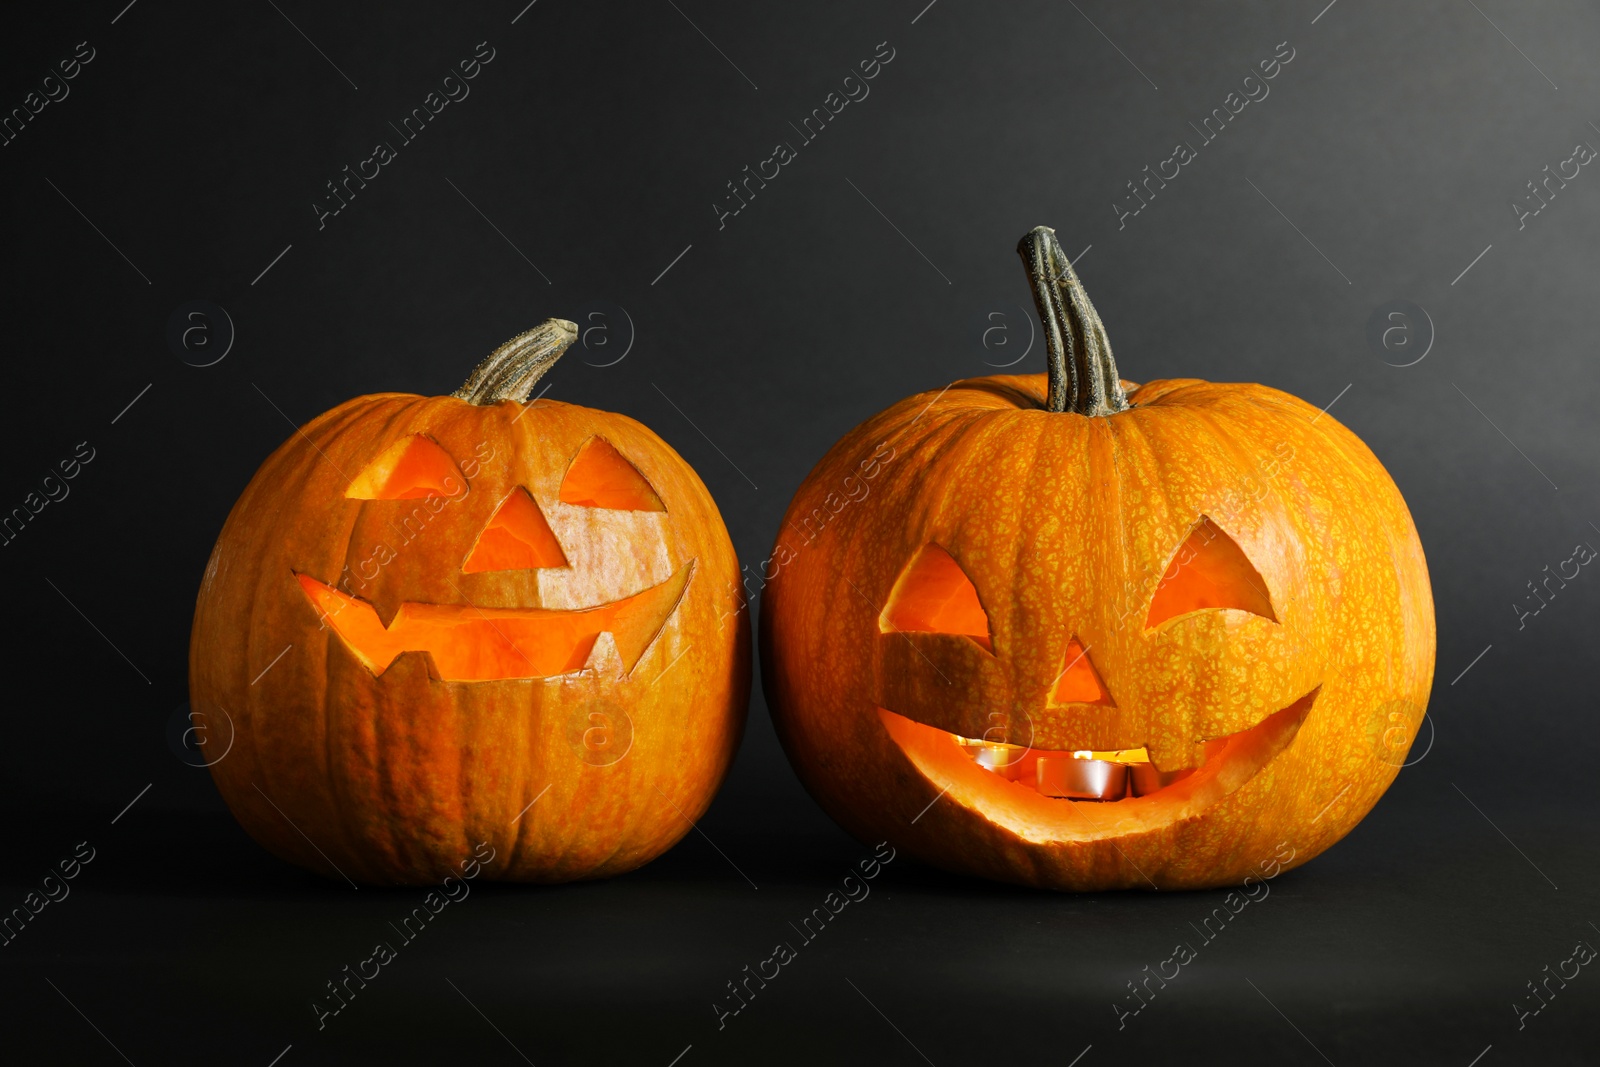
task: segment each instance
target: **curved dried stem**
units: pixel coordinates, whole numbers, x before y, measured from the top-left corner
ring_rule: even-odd
[[[574,322],[552,317],[538,326],[514,337],[498,347],[479,364],[464,384],[451,395],[477,405],[490,405],[507,399],[525,403],[537,382],[555,363],[577,338],[579,330]]]

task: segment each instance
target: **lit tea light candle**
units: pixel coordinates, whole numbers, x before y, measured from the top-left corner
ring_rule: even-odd
[[[1180,770],[1163,773],[1150,763],[1146,762],[1130,767],[1130,773],[1133,796],[1142,796],[1154,793],[1192,774],[1192,770]]]
[[[966,739],[956,736],[958,740],[978,765],[1009,780],[1032,780],[1034,753],[1028,747],[999,742]]]
[[[1068,759],[1058,755],[1040,755],[1036,762],[1036,789],[1043,795],[1060,798],[1091,800],[1118,800],[1127,794],[1128,769],[1125,765],[1092,757],[1093,752],[1075,751]]]
[[[982,768],[1052,798],[1105,801],[1114,801],[1153,794],[1193,774],[1193,770],[1160,771],[1150,760],[1146,746],[1111,750],[1082,750],[1044,752],[1018,745],[952,736]],[[1226,742],[1209,742],[1204,752],[1207,758],[1219,751]]]

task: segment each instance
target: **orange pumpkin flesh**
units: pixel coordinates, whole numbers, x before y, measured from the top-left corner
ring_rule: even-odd
[[[233,508],[208,566],[196,611],[190,662],[192,704],[235,728],[234,749],[210,768],[219,790],[243,826],[275,855],[333,877],[388,884],[437,882],[487,840],[497,854],[485,877],[533,882],[598,877],[635,868],[671,846],[705,810],[728,767],[742,729],[750,668],[737,561],[716,507],[692,468],[647,428],[623,416],[545,400],[527,404],[502,387],[500,400],[384,394],[356,398],[312,421],[269,457]],[[555,355],[572,340],[565,324],[552,320]]]
[[[772,559],[778,570],[763,594],[764,683],[781,740],[807,788],[845,828],[951,870],[1055,889],[1185,888],[1236,884],[1288,844],[1298,865],[1335,843],[1378,801],[1404,755],[1381,743],[1399,707],[1413,737],[1431,685],[1435,630],[1425,560],[1405,503],[1375,456],[1333,417],[1270,387],[1177,380],[1125,386],[1116,379],[1097,319],[1062,256],[1048,275],[1077,315],[1056,336],[1070,336],[1080,362],[1070,380],[1087,410],[1050,410],[1064,374],[970,379],[896,404],[848,434],[811,473],[791,504]],[[1102,799],[1073,799],[1073,786],[1094,769],[1108,785]],[[1102,346],[1104,366],[1084,358]]]
[[[464,573],[568,566],[565,555],[549,525],[525,488],[518,487],[501,503],[473,546],[462,566]]]

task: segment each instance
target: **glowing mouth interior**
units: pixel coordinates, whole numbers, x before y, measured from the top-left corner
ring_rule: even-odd
[[[1145,747],[1107,751],[1084,750],[1052,751],[970,739],[953,734],[949,735],[975,763],[1010,782],[1035,789],[1040,795],[1061,799],[1111,801],[1154,794],[1196,772],[1190,769],[1162,772],[1149,760]],[[1206,742],[1203,756],[1207,761],[1227,747],[1227,738]]]
[[[1191,770],[1160,772],[1149,760],[1143,747],[1111,751],[1048,751],[970,739],[878,707],[879,719],[897,746],[945,801],[979,814],[1033,841],[1089,840],[1154,830],[1203,811],[1248,782],[1292,742],[1320,692],[1320,687],[1248,728],[1204,743],[1201,765]]]
[[[382,675],[399,655],[406,652],[428,652],[438,676],[445,681],[479,681],[549,677],[584,669],[600,633],[611,633],[625,670],[631,671],[678,605],[693,569],[692,561],[665,581],[619,601],[577,610],[534,608],[482,608],[469,604],[403,603],[386,627],[371,604],[302,574],[296,576],[309,601],[349,649],[374,675]]]

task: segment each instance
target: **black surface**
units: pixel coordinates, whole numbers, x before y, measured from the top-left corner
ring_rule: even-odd
[[[344,12],[285,2],[219,6],[114,2],[13,12],[1,46],[0,106],[14,107],[85,39],[95,57],[0,153],[11,385],[0,510],[17,505],[83,440],[95,451],[69,489],[0,550],[13,608],[4,795],[10,835],[0,886],[9,909],[81,840],[97,849],[71,889],[0,951],[0,1049],[20,1062],[147,1063],[671,1062],[1100,1063],[1136,1055],[1204,1063],[1593,1063],[1600,979],[1583,970],[1536,1016],[1527,984],[1600,937],[1595,827],[1597,579],[1585,569],[1535,616],[1513,607],[1583,539],[1600,546],[1594,343],[1600,182],[1588,166],[1521,228],[1511,201],[1581,141],[1600,146],[1600,12],[1579,3],[1005,4],[747,6],[711,3],[403,5]],[[779,751],[758,693],[734,773],[699,829],[651,867],[607,883],[540,889],[476,886],[320,1032],[310,1003],[421,896],[324,882],[272,860],[236,828],[208,781],[169,751],[166,726],[185,698],[187,629],[202,566],[226,511],[257,465],[299,422],[364,391],[449,391],[487,349],[540,319],[608,301],[635,325],[625,360],[594,344],[553,373],[555,395],[639,417],[693,461],[716,496],[744,561],[764,559],[787,497],[833,439],[891,401],[1013,358],[980,340],[995,311],[1021,339],[1028,297],[1014,242],[1038,222],[1058,227],[1107,323],[1124,376],[1258,380],[1324,405],[1372,445],[1409,500],[1430,562],[1440,623],[1431,723],[1391,792],[1343,844],[1272,884],[1121,1030],[1115,1005],[1216,907],[1222,894],[1051,896],[949,878],[898,859],[740,1014],[719,1025],[712,1005],[871,850],[835,829],[802,792]],[[324,229],[311,204],[483,40],[495,60]],[[712,204],[884,40],[895,50],[865,99],[850,105],[723,229]],[[1113,203],[1284,40],[1295,58],[1143,211],[1120,228]],[[168,320],[191,300],[225,307],[238,335],[225,360],[195,368],[168,346]],[[1438,336],[1422,361],[1368,344],[1369,319],[1395,299],[1424,307]]]

